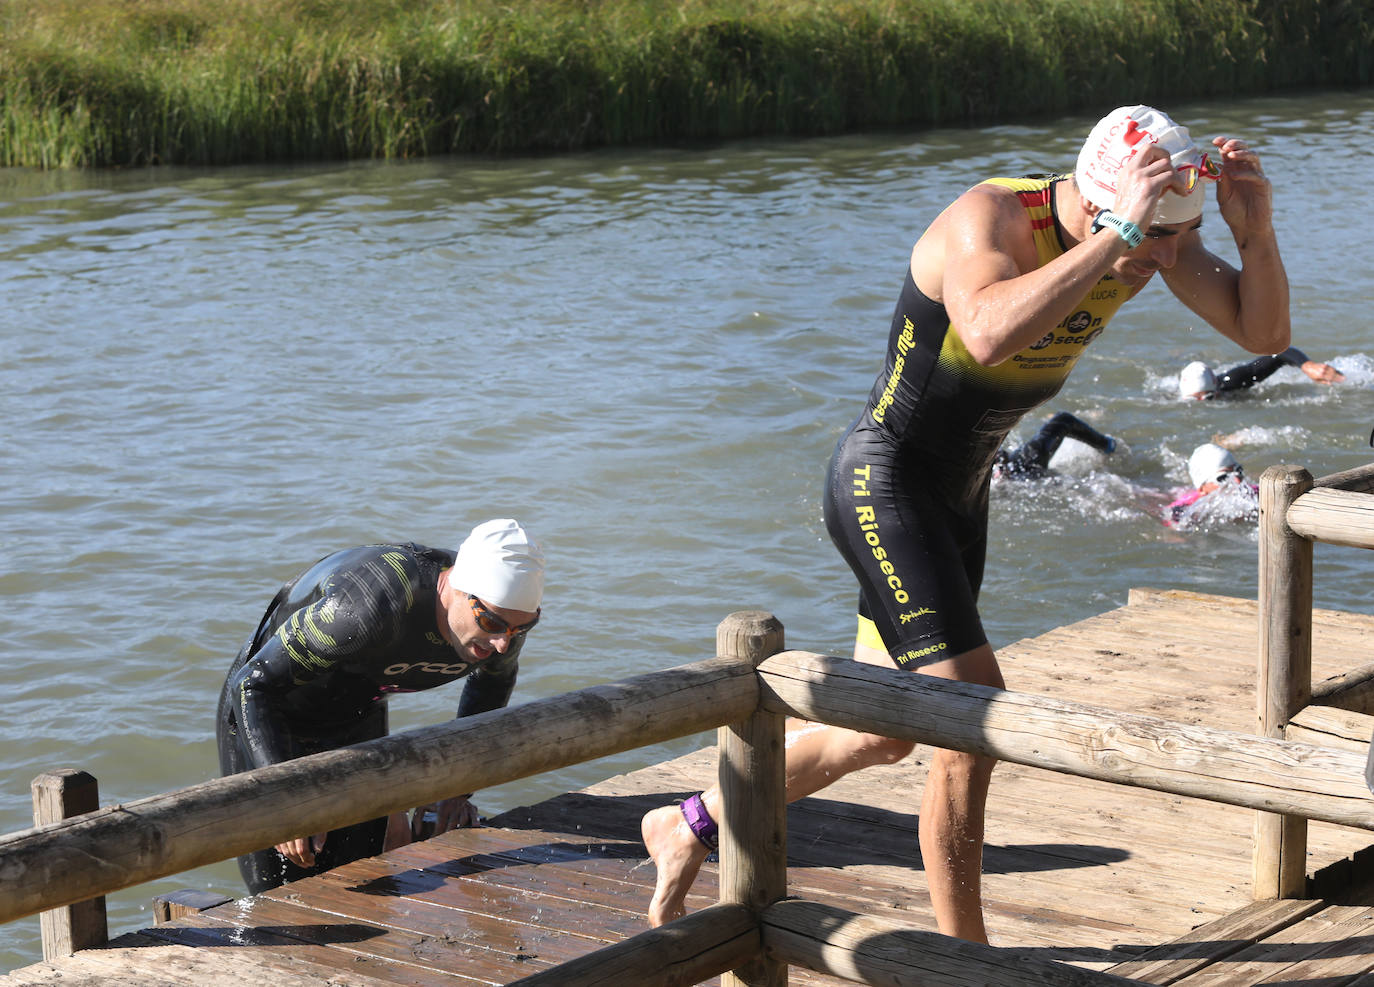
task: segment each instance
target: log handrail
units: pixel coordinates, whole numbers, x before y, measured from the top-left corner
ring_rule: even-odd
[[[1342,675],[1314,689],[1311,664],[1313,569],[1313,542],[1374,549],[1374,463],[1314,480],[1305,468],[1289,465],[1272,466],[1261,476],[1260,489],[1258,610],[1259,614],[1258,713],[1260,734],[1270,737],[1285,737],[1289,723],[1316,699],[1350,708],[1365,708],[1374,703],[1369,666]],[[1260,812],[1255,819],[1253,857],[1254,898],[1295,898],[1306,890],[1307,819],[1300,814]]]
[[[758,706],[758,679],[751,661],[712,659],[448,722],[221,778],[0,837],[0,924],[270,846],[293,837],[382,816],[461,791],[470,791],[707,730],[749,717]]]
[[[1286,521],[1293,532],[1306,539],[1330,544],[1361,548],[1374,548],[1374,493],[1340,489],[1315,487],[1295,501],[1287,510]]]
[[[1363,782],[1364,755],[1355,752],[1183,723],[1066,700],[917,675],[837,657],[787,650],[761,664],[765,707],[788,715],[1108,782],[1374,830],[1374,796]]]
[[[754,667],[748,662],[711,659],[251,771],[0,837],[0,921],[8,921],[256,849],[286,835],[287,813],[303,831],[348,819],[365,819],[471,782],[479,788],[697,731],[706,723],[742,720],[758,708],[1086,777],[1374,830],[1374,798],[1362,781],[1363,758],[1355,752],[1180,723],[1046,697],[909,674],[821,654],[787,650]],[[455,771],[444,763],[460,750],[480,754]],[[423,777],[401,778],[401,766],[423,771]]]

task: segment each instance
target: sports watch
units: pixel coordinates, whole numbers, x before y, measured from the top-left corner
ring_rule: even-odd
[[[1137,224],[1122,218],[1107,210],[1100,210],[1094,218],[1091,228],[1092,232],[1096,233],[1105,228],[1110,228],[1115,231],[1130,248],[1136,248],[1144,239],[1144,233]]]

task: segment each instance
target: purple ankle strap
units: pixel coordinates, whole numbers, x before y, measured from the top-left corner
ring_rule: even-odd
[[[680,807],[683,815],[694,835],[711,850],[718,850],[718,827],[707,810],[699,793],[683,801]]]

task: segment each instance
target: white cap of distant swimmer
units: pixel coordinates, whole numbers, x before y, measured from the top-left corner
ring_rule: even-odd
[[[1169,154],[1173,165],[1191,184],[1186,195],[1172,187],[1161,195],[1151,224],[1170,224],[1187,222],[1201,216],[1205,198],[1203,178],[1215,178],[1216,173],[1206,153],[1197,147],[1187,130],[1162,112],[1144,105],[1119,107],[1101,119],[1091,132],[1079,153],[1075,176],[1080,193],[1100,209],[1113,209],[1115,205],[1118,172],[1127,160],[1140,150],[1154,143]]]
[[[1213,371],[1203,363],[1199,361],[1193,361],[1185,366],[1179,374],[1179,391],[1182,398],[1189,398],[1210,397],[1216,393],[1218,389],[1217,379]]]
[[[1195,488],[1201,488],[1206,482],[1220,482],[1226,478],[1223,474],[1234,472],[1239,475],[1242,471],[1240,464],[1229,450],[1213,443],[1207,443],[1197,447],[1190,456],[1188,463],[1189,477]]]
[[[492,519],[476,526],[460,546],[448,578],[451,586],[477,597],[489,605],[511,610],[533,612],[539,610],[543,593],[545,565],[543,550],[515,519]]]

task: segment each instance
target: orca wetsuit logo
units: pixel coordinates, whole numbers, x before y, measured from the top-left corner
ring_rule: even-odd
[[[417,662],[413,663],[399,663],[388,666],[384,671],[384,675],[395,676],[416,672],[426,674],[449,675],[453,676],[460,675],[467,671],[472,665],[467,662],[459,662],[448,664],[436,662]]]

